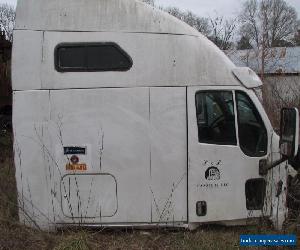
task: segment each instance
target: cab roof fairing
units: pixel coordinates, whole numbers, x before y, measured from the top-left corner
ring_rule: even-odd
[[[241,85],[241,82],[235,78],[233,71],[236,67],[228,57],[214,44],[208,39],[196,30],[185,23],[163,11],[159,10],[139,1],[131,0],[34,0],[24,0],[18,2],[17,9],[15,32],[23,31],[76,32],[105,32],[128,33],[167,35],[181,35],[193,37],[199,39],[198,45],[202,47],[201,51],[205,53],[197,60],[199,64],[208,59],[209,62],[204,62],[206,70],[203,73],[202,78],[207,78],[206,75],[219,70],[221,71],[218,75],[226,74],[215,82],[209,82],[209,76],[207,85],[222,85],[222,80],[227,79],[225,85],[231,85],[227,80],[232,81],[232,85]],[[218,67],[224,67],[222,70]],[[216,76],[212,78],[216,80]],[[193,81],[192,85],[196,85]]]
[[[197,36],[202,36],[198,31],[181,21],[165,12],[138,1],[132,0],[41,0],[24,0],[18,2],[17,8],[16,29],[38,30],[49,31],[69,31],[126,32],[150,33],[179,34]]]

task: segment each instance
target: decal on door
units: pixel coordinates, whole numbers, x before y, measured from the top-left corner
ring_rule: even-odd
[[[210,165],[205,172],[205,179],[209,181],[213,181],[220,180],[221,178],[221,173],[218,167],[221,165],[222,161],[220,160],[219,160],[216,162],[210,162],[206,160],[205,160],[203,164],[204,167],[207,167],[207,165]]]
[[[222,166],[222,161],[220,160],[216,162],[212,162],[205,160],[202,167],[207,168],[204,174],[207,181],[208,182],[198,184],[197,187],[198,188],[225,188],[229,187],[229,183],[227,182],[219,182],[222,178],[222,174],[220,170],[221,164]]]
[[[220,174],[220,170],[218,168],[214,167],[210,167],[206,170],[205,175],[206,180],[212,181],[215,180],[220,180],[221,176]]]

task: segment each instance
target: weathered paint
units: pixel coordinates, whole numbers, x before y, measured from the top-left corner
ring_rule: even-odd
[[[17,12],[17,20],[14,39],[12,64],[13,68],[14,112],[13,111],[16,174],[21,221],[28,225],[48,229],[66,225],[115,226],[153,226],[157,225],[182,226],[218,221],[224,223],[229,221],[238,224],[250,217],[259,217],[262,211],[246,211],[244,185],[246,180],[258,177],[258,160],[267,158],[270,163],[272,152],[279,147],[272,144],[274,133],[269,121],[253,90],[247,90],[244,85],[259,86],[258,82],[251,85],[251,75],[240,75],[239,80],[233,75],[234,64],[212,43],[192,28],[167,14],[139,2],[124,0],[59,0],[52,1],[40,0],[19,1]],[[267,128],[269,141],[268,154],[260,158],[250,158],[243,155],[239,147],[197,144],[196,128],[195,97],[196,90],[243,90],[249,95],[257,107]],[[54,66],[54,51],[57,44],[70,42],[114,42],[127,52],[133,60],[133,66],[128,72],[104,72],[58,73]],[[211,168],[221,164],[220,183],[213,183],[220,189],[207,189],[202,182]],[[72,156],[65,152],[65,147],[77,147],[86,149],[78,155],[78,169],[67,167]],[[196,202],[204,199],[208,203],[208,214],[203,217],[196,216]],[[275,203],[273,198],[265,205],[268,216],[277,214],[270,207]],[[269,190],[274,193],[273,180],[271,175]]]
[[[21,68],[19,64],[24,65],[17,75],[13,73],[13,90],[50,89],[79,88],[151,86],[183,86],[203,84],[207,82],[220,85],[240,85],[232,73],[234,65],[213,43],[191,27],[168,14],[137,1],[128,0],[74,1],[29,1],[20,1],[17,8],[17,16],[15,32],[14,55],[13,68]],[[61,42],[102,42],[113,41],[118,44],[132,57],[133,67],[129,72],[83,73],[62,74],[53,70],[54,48]],[[22,79],[29,76],[35,78],[26,83]],[[23,63],[24,57],[30,60],[27,67]]]
[[[196,30],[184,23],[162,11],[151,7],[139,1],[125,0],[70,0],[54,0],[50,1],[28,0],[18,2],[17,11],[16,29],[51,31],[101,31],[145,33],[180,34],[195,36],[202,36]]]

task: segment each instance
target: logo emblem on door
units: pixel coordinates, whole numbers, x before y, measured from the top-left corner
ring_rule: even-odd
[[[216,180],[220,180],[220,178],[221,178],[219,169],[215,167],[211,167],[207,169],[205,173],[205,177],[206,179],[211,181]]]

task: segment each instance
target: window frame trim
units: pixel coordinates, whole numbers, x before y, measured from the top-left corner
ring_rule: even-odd
[[[125,50],[121,48],[121,46],[114,42],[64,42],[56,45],[54,49],[54,66],[56,71],[60,73],[89,72],[124,72],[128,71],[132,68],[133,64],[133,62],[132,58]],[[59,49],[63,47],[87,47],[100,46],[111,46],[116,48],[122,55],[126,57],[129,62],[129,66],[123,68],[117,67],[110,69],[105,69],[89,68],[91,69],[80,67],[61,67],[59,63]]]

